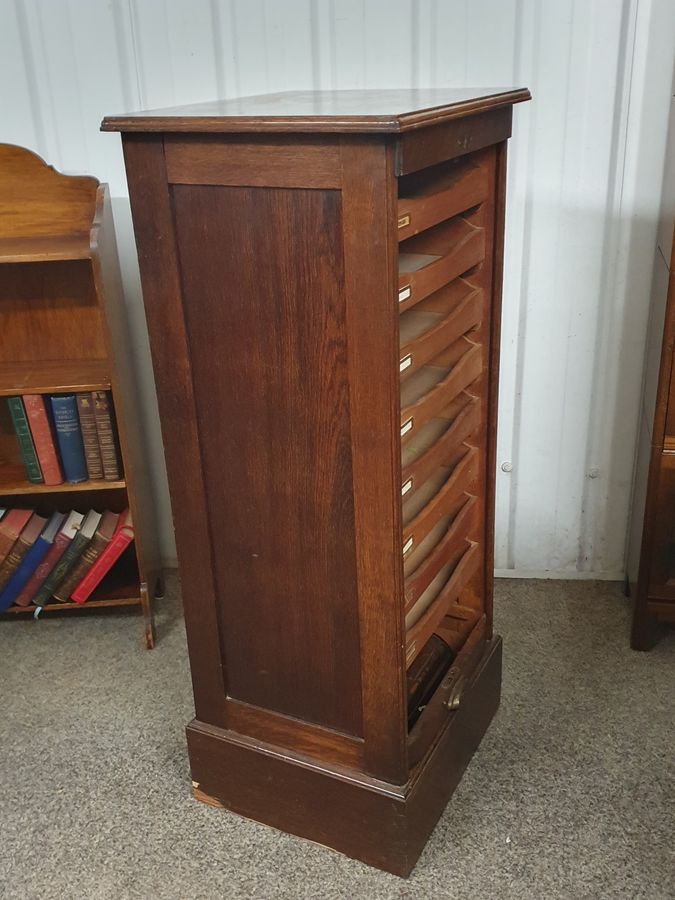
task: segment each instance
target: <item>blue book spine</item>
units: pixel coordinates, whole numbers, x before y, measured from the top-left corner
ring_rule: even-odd
[[[26,553],[19,565],[0,594],[0,611],[6,610],[15,600],[37,567],[42,561],[51,545],[50,542],[39,536]]]
[[[72,394],[50,396],[50,400],[56,437],[66,482],[74,483],[86,481],[88,477],[83,441],[77,409],[76,395]]]

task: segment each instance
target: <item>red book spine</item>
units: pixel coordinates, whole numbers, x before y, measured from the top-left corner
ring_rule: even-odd
[[[56,485],[64,482],[54,443],[50,425],[42,395],[23,395],[22,398],[29,423],[31,433],[42,472],[45,485]]]
[[[70,538],[61,532],[59,532],[50,548],[40,564],[36,569],[16,599],[15,604],[21,606],[28,606],[35,595],[70,543]]]
[[[130,543],[134,540],[133,529],[127,526],[123,526],[116,531],[110,542],[88,572],[70,594],[70,599],[79,604],[83,604]]]

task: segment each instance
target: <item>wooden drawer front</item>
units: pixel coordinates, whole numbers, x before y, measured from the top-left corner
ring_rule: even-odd
[[[433,360],[431,364],[423,367],[402,385],[401,396],[401,440],[407,442],[425,425],[446,407],[448,403],[469,387],[482,374],[483,360],[482,347],[463,337],[451,350]],[[454,363],[448,366],[446,359],[457,359]]]
[[[434,739],[442,725],[463,703],[465,692],[470,693],[470,685],[481,665],[486,647],[486,617],[472,611],[462,610],[468,616],[461,621],[453,606],[451,613],[443,618],[434,632],[457,653],[437,687],[419,710],[409,710],[409,721],[414,712],[415,723],[409,733],[408,741],[409,763],[412,768],[419,761]]]
[[[433,478],[429,479],[403,507],[403,551],[404,559],[422,543],[431,530],[445,516],[449,515],[467,492],[478,473],[479,454],[476,448],[471,447],[467,449],[452,468],[443,467],[437,470]]]
[[[404,311],[475,266],[485,258],[485,237],[483,228],[472,224],[460,215],[402,243],[399,250],[399,278],[398,293],[399,311]]]
[[[471,209],[487,199],[489,187],[488,174],[485,165],[473,157],[448,162],[422,171],[402,179],[399,184],[398,219],[398,239],[402,241],[451,217]]]
[[[402,455],[402,484],[401,493],[404,500],[410,498],[416,489],[424,483],[438,467],[449,464],[453,454],[457,453],[462,444],[475,433],[481,422],[480,402],[478,398],[463,392],[449,408],[418,431],[416,439],[404,445]]]
[[[481,558],[480,545],[476,542],[465,542],[465,546],[457,557],[449,562],[428,590],[433,595],[431,599],[427,598],[420,599],[419,603],[425,602],[425,611],[407,628],[406,643],[406,666],[410,665],[429,638],[438,628],[444,618],[449,614],[460,615],[467,621],[476,620],[479,615],[476,610],[459,605],[457,601],[459,596],[479,567]],[[441,579],[445,579],[441,585],[435,583]]]
[[[445,348],[481,324],[483,301],[483,291],[460,278],[437,291],[400,317],[400,379],[406,379]]]
[[[410,613],[445,565],[458,556],[473,533],[477,522],[477,498],[471,495],[465,501],[459,512],[453,518],[447,530],[436,545],[410,576],[404,581],[405,614]]]

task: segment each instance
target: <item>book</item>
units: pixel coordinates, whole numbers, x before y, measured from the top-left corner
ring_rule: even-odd
[[[72,511],[67,516],[46,554],[14,602],[19,606],[25,606],[29,605],[38,592],[48,576],[64,553],[79,529],[84,518],[82,514],[76,511]]]
[[[101,519],[101,514],[91,509],[84,517],[80,526],[64,552],[41,586],[33,601],[36,606],[43,607],[47,601],[54,593],[91,540]]]
[[[104,391],[93,391],[92,395],[94,402],[94,412],[105,481],[117,480],[121,479],[121,470],[118,452],[116,435],[108,392]]]
[[[7,609],[16,599],[33,574],[37,566],[41,563],[52,544],[59,529],[63,522],[65,515],[56,511],[50,518],[35,541],[30,547],[0,594],[0,611]]]
[[[90,391],[76,394],[78,413],[84,448],[86,465],[89,479],[94,480],[102,480],[104,476],[95,415],[93,397]]]
[[[44,482],[47,485],[56,485],[64,482],[55,446],[52,430],[43,396],[38,394],[25,394],[22,398]]]
[[[47,519],[33,513],[0,567],[0,592],[2,592],[26,555],[37,539],[46,524]]]
[[[22,400],[20,396],[6,398],[18,444],[21,458],[26,471],[27,480],[32,483],[43,483],[42,474],[29,425]]]
[[[87,469],[82,436],[77,409],[77,402],[74,394],[59,394],[50,396],[50,400],[57,442],[64,475],[67,482],[72,483],[79,483],[87,480]]]
[[[28,522],[34,510],[26,509],[11,509],[5,514],[0,522],[0,564],[2,564],[10,552],[21,532]]]
[[[71,599],[75,602],[81,604],[85,602],[107,573],[134,539],[134,530],[131,512],[128,508],[119,517],[116,530],[112,538],[91,568],[71,593]]]
[[[54,593],[54,597],[61,602],[67,602],[70,598],[72,592],[108,545],[116,529],[119,515],[109,511],[105,511],[101,518],[93,538]]]

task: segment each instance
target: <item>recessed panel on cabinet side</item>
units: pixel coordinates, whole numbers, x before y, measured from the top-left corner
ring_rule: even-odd
[[[228,696],[245,703],[357,736],[362,734],[361,689],[343,279],[341,199],[339,191],[175,184],[171,189],[180,261],[184,308],[203,465],[221,641]]]

